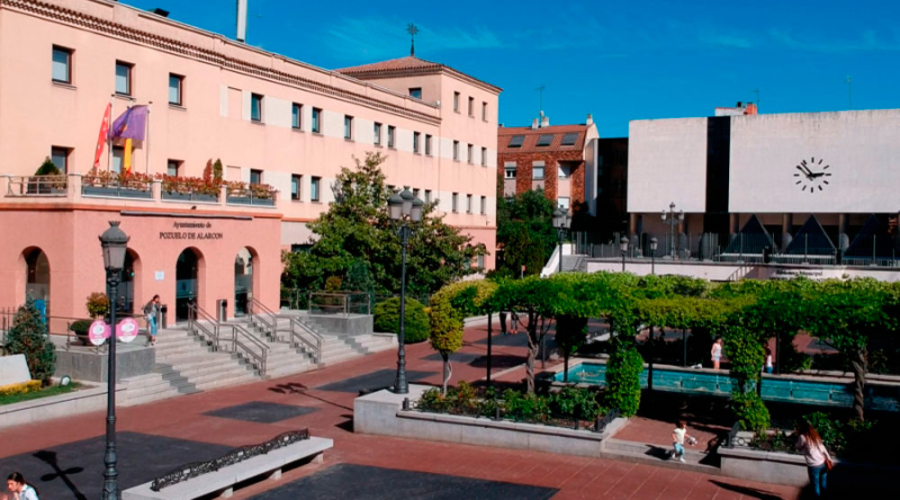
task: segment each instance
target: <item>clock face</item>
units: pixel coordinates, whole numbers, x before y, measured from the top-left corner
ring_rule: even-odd
[[[830,165],[820,158],[812,157],[808,160],[805,159],[795,166],[795,171],[793,177],[795,184],[802,192],[812,194],[823,191],[830,185],[832,174],[830,170]]]

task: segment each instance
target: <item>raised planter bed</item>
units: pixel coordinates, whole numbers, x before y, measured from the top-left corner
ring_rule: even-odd
[[[96,186],[84,185],[82,188],[82,194],[86,196],[100,196],[124,198],[145,199],[152,199],[152,191],[148,189],[135,189],[118,187],[102,186]]]
[[[106,407],[106,386],[99,387],[83,387],[78,390],[56,396],[52,396],[6,405],[0,406],[0,428],[6,428],[31,423],[67,417],[78,414],[99,410]],[[123,383],[115,389],[119,397],[128,389]]]
[[[266,206],[275,207],[275,200],[272,198],[255,198],[247,196],[228,196],[226,200],[228,204],[247,205],[262,206]]]
[[[167,200],[191,202],[195,201],[202,202],[209,202],[214,203],[218,202],[218,196],[205,194],[170,192],[164,192],[161,193],[162,199]]]

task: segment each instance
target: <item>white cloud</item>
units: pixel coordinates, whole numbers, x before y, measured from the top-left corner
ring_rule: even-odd
[[[836,38],[825,40],[817,40],[805,38],[786,29],[773,29],[769,30],[768,34],[774,44],[794,49],[828,53],[870,51],[900,51],[900,40],[895,29],[893,40],[888,40],[881,37],[873,30],[864,30],[857,38],[847,39],[840,39]]]

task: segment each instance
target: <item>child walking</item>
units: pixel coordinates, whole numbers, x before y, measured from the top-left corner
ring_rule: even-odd
[[[673,450],[670,458],[678,458],[679,462],[685,463],[684,455],[685,453],[684,444],[686,437],[691,444],[696,443],[696,438],[693,437],[686,434],[686,422],[683,420],[679,420],[672,434],[673,442]]]

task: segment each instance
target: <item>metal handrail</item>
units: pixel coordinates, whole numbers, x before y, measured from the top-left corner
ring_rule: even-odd
[[[7,196],[65,196],[68,185],[68,178],[64,175],[45,175],[41,176],[10,176],[7,189]]]
[[[270,348],[262,341],[258,339],[248,332],[240,324],[229,324],[228,326],[232,328],[233,335],[231,340],[233,345],[233,352],[243,355],[247,355],[255,360],[260,374],[265,376],[267,367],[267,355]],[[256,346],[260,348],[260,353],[258,354],[250,347],[239,339],[239,337],[249,341]],[[239,347],[242,352],[237,352]]]
[[[301,343],[305,344],[312,352],[313,359],[317,364],[321,362],[322,350],[323,336],[314,331],[312,328],[305,324],[295,317],[289,317],[291,327],[289,331],[290,335],[290,342],[292,347],[296,347]],[[312,336],[314,340],[310,340],[303,335]],[[296,331],[298,327],[300,331]]]
[[[216,351],[219,349],[220,341],[220,325],[217,320],[197,305],[193,303],[188,303],[188,327],[189,331],[195,333],[199,336],[204,337],[201,331],[206,334],[207,339],[205,339],[213,345],[213,350]],[[198,318],[212,325],[212,329],[199,322]]]
[[[317,293],[309,293],[307,310],[310,314],[314,312],[314,307],[320,312],[326,314],[350,314],[353,297],[365,297],[366,301],[365,306],[365,314],[371,314],[371,304],[370,295],[365,292],[325,293]]]
[[[263,325],[263,328],[271,339],[275,340],[277,336],[277,314],[261,303],[258,299],[251,298],[248,302],[248,313],[250,322],[253,323],[257,321]],[[263,314],[271,316],[271,320],[264,317]],[[262,313],[256,313],[257,308]]]

